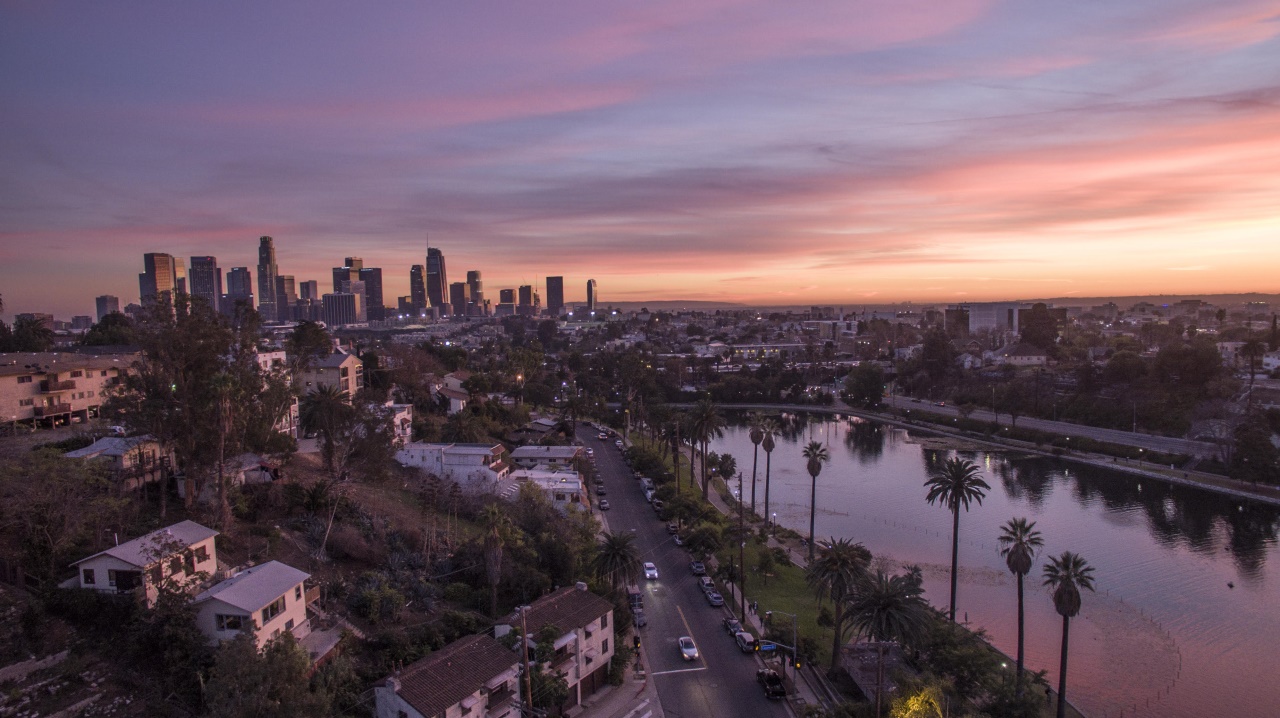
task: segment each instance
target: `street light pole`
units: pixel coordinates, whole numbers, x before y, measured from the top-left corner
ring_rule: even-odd
[[[528,654],[529,650],[528,643],[528,636],[526,618],[527,611],[530,607],[526,605],[518,608],[521,620],[521,650],[523,658],[524,672],[525,702],[525,714],[529,716],[534,715],[532,701],[531,678],[531,672]]]
[[[746,536],[745,534],[744,505],[742,493],[743,476],[740,471],[738,474],[739,514],[740,556],[739,554],[740,574],[740,609],[741,621],[745,625],[747,621],[745,596],[746,582],[745,551]]]

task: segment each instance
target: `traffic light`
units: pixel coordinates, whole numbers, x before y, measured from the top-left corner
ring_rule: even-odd
[[[641,639],[639,635],[635,635],[633,638],[633,644],[634,648],[638,650],[641,645]]]
[[[801,669],[801,661],[798,656],[797,658],[796,656],[794,663],[794,668],[798,670]]]
[[[756,641],[754,644],[754,651],[758,653],[761,649],[761,645],[760,641]]]

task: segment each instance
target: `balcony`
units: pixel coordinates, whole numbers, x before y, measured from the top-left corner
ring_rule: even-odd
[[[75,390],[77,386],[76,380],[65,380],[61,381],[47,380],[41,381],[41,393],[54,393]]]
[[[516,693],[508,686],[504,684],[500,689],[490,692],[487,698],[487,710],[492,713],[497,713],[502,709],[514,704],[516,697]]]
[[[49,406],[38,406],[34,407],[34,416],[38,418],[41,417],[47,417],[65,414],[69,414],[72,410],[71,404],[66,403]]]

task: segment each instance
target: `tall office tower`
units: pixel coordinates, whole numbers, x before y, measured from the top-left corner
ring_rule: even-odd
[[[345,264],[341,267],[334,267],[332,271],[333,289],[334,293],[342,291],[341,286],[346,282],[359,280],[359,268],[354,268],[349,264]],[[351,257],[346,260],[350,261]]]
[[[211,256],[197,256],[191,258],[191,264],[189,272],[189,292],[192,296],[202,298],[212,309],[217,310],[223,290],[222,272],[218,266],[216,258]]]
[[[358,280],[364,283],[365,289],[366,312],[369,320],[383,320],[385,311],[381,268],[361,267],[358,272]]]
[[[428,247],[426,259],[426,289],[428,306],[444,308],[450,301],[451,286],[447,280],[445,260],[440,249]],[[457,307],[458,312],[465,311],[465,307]]]
[[[318,290],[318,281],[314,280],[307,280],[298,284],[299,290],[299,298],[320,301],[321,296]]]
[[[322,299],[324,322],[330,326],[338,326],[360,322],[361,306],[361,296],[347,292],[325,294]]]
[[[467,283],[469,290],[469,295],[470,303],[467,314],[484,314],[484,301],[483,286],[480,270],[471,270],[467,272]]]
[[[174,287],[176,292],[184,294],[189,293],[186,267],[184,259],[176,257],[174,259]]]
[[[343,282],[342,286],[336,293],[348,293],[358,296],[357,321],[364,322],[368,320],[367,305],[367,288],[364,282],[357,280]]]
[[[170,254],[160,253],[146,253],[144,257],[144,272],[139,275],[140,302],[144,305],[154,302],[159,294],[169,294],[171,300],[176,286],[176,282],[174,258]]]
[[[258,271],[258,289],[257,293],[259,314],[264,322],[270,322],[279,320],[277,309],[276,279],[279,273],[275,253],[273,239],[269,236],[261,236],[260,241]]]
[[[112,295],[101,295],[96,298],[97,319],[100,321],[108,314],[120,311],[119,297]]]
[[[409,313],[418,314],[429,305],[427,303],[425,265],[412,265],[410,269],[410,304],[413,310]],[[405,313],[402,308],[402,313]]]
[[[245,303],[249,309],[254,308],[254,299],[253,284],[251,274],[247,267],[234,267],[226,274],[226,293],[220,301],[220,311],[225,315],[234,316],[237,303]]]
[[[469,287],[466,283],[460,282],[456,282],[449,285],[449,303],[453,308],[455,314],[460,315],[465,315],[465,310],[469,303]]]
[[[558,316],[561,312],[564,306],[564,287],[563,276],[552,276],[546,278],[547,304],[548,313],[553,316]]]
[[[277,307],[280,321],[290,321],[295,319],[294,308],[298,301],[298,295],[296,289],[295,277],[291,275],[282,275],[277,277],[276,290]]]
[[[71,324],[71,328],[74,330],[89,330],[94,322],[91,316],[83,315],[77,315],[72,317]]]
[[[511,289],[499,289],[499,304],[515,304],[515,290]]]
[[[597,307],[597,303],[598,299],[597,294],[597,284],[595,279],[589,279],[587,283],[587,310],[589,315],[594,315]]]

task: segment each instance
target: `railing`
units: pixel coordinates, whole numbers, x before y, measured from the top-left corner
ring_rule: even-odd
[[[34,407],[34,417],[46,417],[70,413],[72,409],[70,403],[58,404],[50,406],[38,406]]]
[[[76,381],[71,379],[62,381],[44,380],[41,383],[41,391],[44,393],[52,393],[72,390],[76,389],[77,385]]]
[[[492,692],[487,697],[487,710],[494,712],[512,702],[516,695],[515,691],[505,686],[500,689]]]

